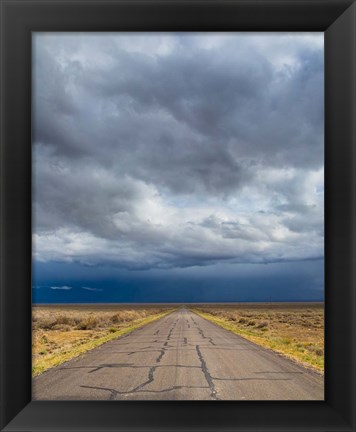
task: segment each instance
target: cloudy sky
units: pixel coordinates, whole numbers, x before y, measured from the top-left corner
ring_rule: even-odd
[[[33,223],[34,301],[217,301],[283,299],[323,299],[324,231],[324,111],[324,46],[323,33],[95,33],[35,33],[33,37]]]

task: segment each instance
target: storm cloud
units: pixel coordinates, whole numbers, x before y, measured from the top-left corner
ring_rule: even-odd
[[[128,270],[168,269],[212,266],[218,264],[256,264],[323,259],[324,156],[323,117],[324,58],[322,34],[166,33],[159,34],[121,33],[88,34],[34,33],[33,40],[33,251],[35,261],[78,263],[91,266],[110,264]]]

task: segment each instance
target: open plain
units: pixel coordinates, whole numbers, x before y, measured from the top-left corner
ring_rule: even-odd
[[[51,369],[33,379],[33,399],[38,400],[324,400],[324,383],[323,376],[292,361],[243,338],[205,319],[183,307],[122,337],[110,341],[80,356]]]

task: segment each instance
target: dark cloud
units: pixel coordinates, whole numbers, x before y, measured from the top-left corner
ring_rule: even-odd
[[[34,255],[39,260],[76,260],[90,265],[108,262],[135,269],[205,266],[218,262],[267,262],[320,257],[323,253],[323,52],[322,35],[172,34],[110,34],[100,35],[39,33],[34,36],[33,76],[34,222]]]
[[[69,291],[53,291],[45,287],[34,291],[33,297],[35,302],[49,303],[76,302],[194,302],[268,301],[323,301],[323,280],[324,260],[314,260],[295,263],[276,263],[267,265],[261,264],[231,266],[222,264],[212,265],[201,272],[199,268],[192,267],[167,271],[161,270],[152,270],[148,272],[126,272],[119,269],[115,266],[107,268],[99,267],[88,268],[74,263],[48,263],[35,265],[34,280],[43,283],[52,283],[63,279],[63,274],[74,287]],[[94,293],[90,291],[81,289],[82,280],[90,282],[91,286],[98,287]]]

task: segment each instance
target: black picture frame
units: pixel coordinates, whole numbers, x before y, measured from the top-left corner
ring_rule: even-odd
[[[0,371],[1,385],[0,426],[2,431],[104,431],[109,430],[126,431],[216,431],[355,431],[355,371],[355,167],[355,81],[356,37],[355,2],[348,0],[213,0],[146,0],[142,1],[90,0],[1,0],[1,222],[1,360]],[[156,402],[152,401],[100,402],[51,402],[31,401],[31,31],[168,31],[325,31],[325,188],[326,374],[326,401],[257,402],[253,401],[231,402]]]

